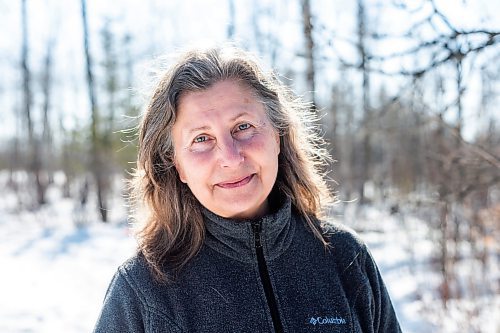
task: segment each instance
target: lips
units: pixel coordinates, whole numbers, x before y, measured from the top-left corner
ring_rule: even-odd
[[[230,189],[240,187],[245,185],[249,183],[253,178],[255,174],[252,174],[248,176],[234,181],[224,182],[222,182],[215,185],[217,186],[226,189]]]

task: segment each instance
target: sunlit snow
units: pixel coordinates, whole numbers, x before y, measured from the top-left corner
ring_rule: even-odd
[[[51,204],[36,212],[15,212],[15,196],[6,194],[0,204],[0,295],[0,332],[90,332],[98,316],[107,286],[118,265],[134,253],[136,244],[126,220],[123,202],[117,197],[110,212],[112,221],[108,224],[98,223],[96,214],[91,214],[88,206],[86,211],[69,199],[62,199],[56,190],[51,190]],[[435,290],[440,280],[439,274],[430,269],[429,259],[435,245],[430,241],[426,224],[415,218],[404,218],[388,214],[383,209],[367,208],[355,222],[347,221],[353,228],[361,231],[361,237],[366,241],[378,264],[387,285],[404,332],[464,332],[473,327],[480,327],[482,332],[497,333],[500,326],[500,295],[474,300],[464,300],[450,303],[445,314]],[[74,224],[75,219],[88,222],[78,226]],[[493,265],[497,270],[490,273],[498,276],[498,262]]]

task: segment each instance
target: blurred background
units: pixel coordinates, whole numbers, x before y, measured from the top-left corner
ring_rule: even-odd
[[[173,0],[169,1],[149,0],[98,1],[94,0],[0,0],[0,279],[0,332],[89,332],[97,318],[107,286],[118,265],[134,252],[135,242],[129,225],[126,181],[134,167],[136,152],[135,128],[155,78],[155,70],[170,64],[167,56],[190,45],[198,46],[229,41],[258,55],[266,66],[278,73],[279,79],[305,100],[312,102],[334,160],[326,171],[339,202],[331,211],[333,218],[357,230],[373,252],[389,290],[404,332],[500,332],[500,117],[499,106],[500,72],[500,2],[481,0],[334,0]]]

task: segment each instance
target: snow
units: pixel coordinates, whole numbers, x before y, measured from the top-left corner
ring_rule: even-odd
[[[475,290],[463,293],[468,296],[458,300],[450,300],[445,310],[437,292],[441,281],[440,273],[433,268],[432,259],[438,247],[427,224],[419,218],[400,214],[390,215],[388,209],[368,207],[355,216],[346,215],[345,223],[356,229],[367,244],[380,270],[392,300],[403,331],[408,333],[439,332],[473,332],[496,333],[500,332],[500,293],[482,293]],[[492,285],[494,290],[498,290],[499,272],[500,264],[497,256],[492,256],[486,272],[481,272],[475,260],[465,260],[457,263],[455,268],[458,276],[473,288],[481,278],[484,287]],[[473,292],[479,296],[472,297]]]
[[[26,212],[17,214],[0,211],[0,264],[2,268],[0,276],[0,332],[90,332],[97,318],[107,286],[118,265],[134,252],[135,242],[126,224],[114,221],[109,224],[91,223],[78,227],[72,222],[75,214],[73,201],[66,199],[60,199],[55,203],[37,213]]]
[[[83,208],[69,199],[61,198],[58,189],[53,189],[49,197],[51,203],[36,212],[15,210],[16,198],[6,190],[0,202],[0,310],[0,332],[90,332],[98,316],[106,289],[117,267],[134,252],[136,244],[127,221],[123,201],[117,196],[110,211],[111,221],[107,224],[97,222],[97,217],[90,207]],[[447,309],[443,308],[436,291],[440,281],[439,273],[431,269],[430,260],[435,248],[430,231],[423,221],[415,217],[389,214],[387,209],[368,207],[354,217],[348,214],[341,218],[347,225],[359,231],[361,236],[367,243],[379,267],[392,299],[403,330],[410,333],[431,332],[477,332],[498,333],[500,326],[500,295],[479,293],[477,297],[449,301]],[[498,281],[498,260],[491,263],[487,273]],[[469,263],[457,268],[464,275],[473,273],[475,266]],[[78,226],[73,223],[75,219],[87,222]]]

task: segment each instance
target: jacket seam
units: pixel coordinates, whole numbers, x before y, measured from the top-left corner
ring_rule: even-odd
[[[218,253],[219,254],[244,264],[249,264],[253,263],[253,254],[251,250],[250,255],[249,257],[244,259],[243,261],[241,258],[241,256],[239,257],[235,255],[231,255],[227,253],[224,251],[220,250],[215,247],[212,246],[205,242],[203,246],[205,246],[209,249]],[[250,249],[252,248],[250,247],[249,247]]]

